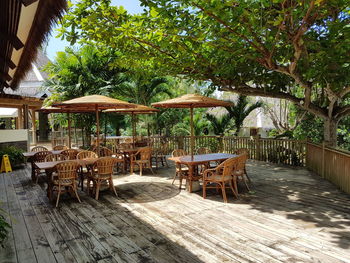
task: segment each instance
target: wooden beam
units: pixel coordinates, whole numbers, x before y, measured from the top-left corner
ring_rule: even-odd
[[[19,0],[23,5],[27,7],[28,6],[35,2],[39,1],[37,0]]]
[[[18,50],[24,47],[24,45],[19,38],[15,35],[11,35],[6,32],[4,32],[4,29],[0,29],[0,38],[5,39],[7,39],[12,45],[16,50]]]
[[[3,62],[4,63],[12,69],[14,69],[16,66],[12,60],[3,56],[0,55],[0,62]]]

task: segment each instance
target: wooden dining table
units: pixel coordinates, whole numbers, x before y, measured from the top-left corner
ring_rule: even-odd
[[[192,193],[192,182],[197,181],[202,177],[194,174],[197,166],[200,165],[205,165],[211,162],[221,162],[233,157],[234,157],[238,156],[234,154],[220,153],[210,153],[212,154],[193,155],[193,156],[189,155],[176,157],[172,157],[168,158],[169,160],[173,161],[178,164],[187,165],[189,170],[188,173],[189,187],[188,191]]]

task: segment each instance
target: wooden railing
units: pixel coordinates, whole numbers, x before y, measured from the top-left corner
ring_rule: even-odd
[[[249,137],[207,136],[195,136],[195,144],[196,148],[201,147],[205,147],[210,148],[212,152],[217,152],[234,153],[236,149],[243,148],[247,148],[250,153],[250,159],[265,161],[269,162],[285,164],[297,166],[305,166],[305,161],[306,143],[303,141],[275,139],[264,139],[256,137],[254,138]],[[181,136],[166,137],[155,136],[151,137],[153,147],[158,148],[164,143],[166,143],[168,147],[168,155],[175,149],[183,149],[188,152],[190,152],[190,136]]]
[[[350,152],[345,151],[327,147],[324,144],[320,145],[309,143],[307,143],[307,152],[306,165],[308,169],[316,173],[322,177],[338,186],[341,190],[345,192],[350,193]]]

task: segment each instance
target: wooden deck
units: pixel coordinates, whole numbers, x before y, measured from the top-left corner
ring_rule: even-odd
[[[240,200],[236,200],[230,195],[228,204],[223,203],[221,197],[213,191],[206,200],[202,199],[201,192],[190,194],[171,185],[173,169],[159,169],[157,176],[145,175],[115,176],[119,198],[107,192],[101,194],[101,198],[98,202],[81,191],[82,204],[71,198],[63,198],[57,210],[46,199],[45,184],[35,185],[31,182],[29,169],[18,170],[10,174],[0,174],[0,194],[1,206],[8,211],[12,226],[5,248],[0,248],[0,262],[163,262],[350,262],[350,196],[342,193],[329,183],[303,169],[296,169],[257,162],[250,162],[248,172],[254,183],[253,191],[242,195]]]

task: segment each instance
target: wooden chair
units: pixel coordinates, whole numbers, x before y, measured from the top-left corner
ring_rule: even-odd
[[[63,150],[61,153],[61,154],[66,155],[68,160],[76,160],[77,158],[78,151],[75,149],[65,149],[67,150]]]
[[[206,189],[211,188],[217,188],[219,186],[221,189],[224,202],[227,203],[226,188],[228,182],[229,186],[236,197],[237,198],[238,198],[238,194],[235,190],[233,186],[233,178],[232,174],[233,174],[238,161],[236,157],[228,159],[215,168],[211,169],[206,169],[203,174],[203,198],[206,198]],[[206,186],[209,184],[213,184],[216,186]]]
[[[35,146],[37,147],[33,147],[31,150],[31,152],[35,152],[48,151],[48,149],[46,147],[42,146]]]
[[[175,163],[175,174],[172,183],[173,185],[177,177],[179,177],[179,189],[181,189],[182,185],[182,180],[186,178],[186,182],[188,178],[188,173],[189,169],[187,166]],[[172,152],[172,157],[178,157],[187,155],[186,151],[182,149],[177,149]]]
[[[45,157],[45,162],[61,161],[67,160],[67,159],[66,155],[60,154],[50,154]]]
[[[234,158],[238,161],[237,162],[234,172],[233,170],[233,179],[234,187],[237,193],[238,193],[237,182],[237,180],[242,180],[244,183],[248,191],[250,191],[249,185],[248,185],[247,181],[249,181],[248,177],[246,173],[245,168],[246,162],[248,158],[248,155],[246,154],[242,154],[237,157]]]
[[[56,207],[57,207],[59,202],[60,196],[63,191],[66,191],[67,188],[71,190],[75,195],[79,202],[81,203],[81,201],[77,192],[77,180],[79,164],[75,161],[65,161],[60,163],[55,166],[56,176],[52,180],[52,187],[50,195],[50,199],[52,199],[52,192],[57,191]]]
[[[238,155],[246,154],[248,159],[249,159],[249,150],[245,148],[238,148],[240,149],[236,149],[235,154]],[[244,172],[246,177],[251,184],[251,180],[246,171],[246,166],[244,166]]]
[[[117,196],[117,195],[113,182],[112,173],[113,175],[113,169],[115,165],[116,161],[116,158],[112,157],[100,157],[95,163],[93,167],[92,172],[88,177],[88,193],[90,193],[90,189],[91,181],[93,182],[93,189],[95,193],[95,199],[98,200],[99,196],[100,186],[103,181],[107,181],[109,185],[110,190]]]
[[[91,172],[91,167],[80,167],[79,172],[80,177],[79,184],[81,185],[81,189],[83,192],[84,182],[84,181]],[[83,151],[79,152],[78,153],[76,157],[78,160],[82,160],[92,158],[98,158],[98,156],[95,152],[85,150],[87,151]]]
[[[132,175],[134,168],[135,165],[139,166],[140,172],[140,176],[142,176],[143,167],[144,168],[149,168],[154,176],[154,172],[153,172],[151,159],[152,155],[152,148],[150,147],[142,147],[144,148],[140,148],[136,153],[131,155],[130,158],[130,171]]]
[[[54,152],[55,151],[64,150],[68,149],[68,147],[64,145],[57,145],[53,147]]]
[[[200,155],[203,154],[209,154],[213,152],[208,148],[206,147],[200,147],[196,150],[196,154]]]
[[[113,154],[112,150],[108,149],[110,148],[100,146],[97,153],[97,148],[95,151],[98,155],[100,157],[111,157]]]
[[[168,144],[162,144],[160,149],[155,149],[153,153],[152,154],[152,161],[154,160],[156,164],[156,169],[158,169],[158,162],[159,162],[163,165],[161,166],[165,166],[164,163],[165,163],[168,168],[169,166],[167,162],[167,159],[166,159],[168,151]]]
[[[45,162],[46,155],[47,156],[53,154],[49,151],[39,151],[41,152],[36,152],[33,157],[32,162],[33,168],[32,166],[33,172],[33,179],[35,179],[35,182],[37,185],[39,176],[41,174],[47,175],[45,173],[45,171],[42,171],[34,164],[40,162]]]

